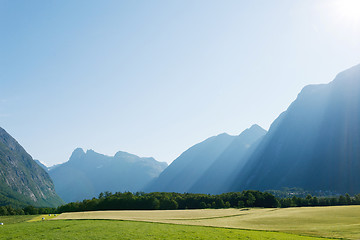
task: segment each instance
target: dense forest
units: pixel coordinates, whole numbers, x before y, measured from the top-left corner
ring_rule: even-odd
[[[226,193],[218,195],[185,193],[174,193],[160,192],[148,193],[138,192],[134,194],[130,192],[121,193],[119,192],[115,193],[107,192],[101,193],[98,198],[94,198],[90,200],[84,200],[80,202],[73,202],[54,208],[36,208],[32,206],[28,206],[24,208],[14,208],[10,206],[0,206],[0,215],[46,214],[51,213],[75,212],[82,211],[111,210],[161,210],[184,209],[227,208],[242,208],[255,207],[274,208],[278,207],[282,208],[291,207],[314,206],[358,205],[360,205],[360,194],[353,196],[348,194],[330,197],[319,197],[308,195],[305,197],[298,197],[296,196],[284,198],[278,198],[268,192],[264,192],[249,190],[247,191]]]
[[[57,209],[55,208],[37,208],[32,206],[28,206],[23,208],[15,208],[9,205],[5,206],[0,206],[0,216],[11,215],[30,215],[45,214],[56,213]]]

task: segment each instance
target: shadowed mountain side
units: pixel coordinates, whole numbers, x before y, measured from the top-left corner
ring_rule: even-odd
[[[43,163],[38,160],[34,159],[35,162],[42,168],[47,172],[48,172],[48,167],[43,164]]]
[[[202,142],[193,146],[183,153],[160,174],[158,178],[151,182],[144,190],[147,192],[161,191],[159,192],[199,192],[214,193],[227,186],[222,186],[214,182],[225,183],[226,176],[234,170],[231,168],[241,162],[243,154],[257,138],[265,134],[266,131],[257,126],[255,125],[239,136],[231,136],[225,133],[209,138]]]
[[[124,152],[117,152],[114,157],[103,155],[90,150],[85,153],[82,149],[76,149],[73,153],[68,162],[60,165],[53,169],[49,172],[54,182],[56,190],[63,199],[67,202],[78,201],[88,198],[97,197],[99,193],[107,191],[116,192],[123,192],[127,191],[134,192],[139,191],[154,178],[158,176],[167,166],[167,163],[158,162],[152,158],[143,158]]]
[[[306,86],[300,93],[297,98],[290,106],[273,124],[261,143],[242,170],[238,173],[238,177],[234,184],[234,190],[251,189],[263,190],[272,189],[278,189],[284,187],[296,187],[316,191],[325,190],[340,193],[348,193],[352,194],[360,192],[360,70],[360,64],[338,75],[333,82],[327,84]]]
[[[160,174],[158,178],[151,182],[148,186],[144,188],[144,191],[149,192],[180,192],[178,193],[188,192],[190,187],[192,186],[211,165],[217,158],[231,143],[236,137],[224,133],[217,136],[211,137],[202,142],[195,145],[184,152],[176,159]]]
[[[32,205],[38,207],[55,207],[64,203],[55,192],[53,183],[50,178],[47,172],[39,166],[18,142],[7,133],[4,129],[0,128],[0,205],[11,205],[17,207],[23,207],[27,205]]]
[[[238,172],[243,167],[252,151],[254,150],[254,145],[266,134],[266,130],[257,125],[253,125],[252,127],[243,131],[240,135],[235,137],[233,141],[204,173],[192,186],[189,190],[189,192],[200,193],[205,193],[216,194],[223,193],[228,191],[229,183],[233,179],[235,178],[234,174]]]

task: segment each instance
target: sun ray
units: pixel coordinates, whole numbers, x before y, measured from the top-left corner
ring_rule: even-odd
[[[333,6],[339,18],[344,21],[349,21],[354,24],[355,24],[359,23],[360,19],[360,0],[337,0],[333,2]]]

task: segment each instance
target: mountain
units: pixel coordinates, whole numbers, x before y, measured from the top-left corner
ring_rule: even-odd
[[[47,167],[47,171],[53,170],[54,169],[61,165],[62,164],[56,164],[54,165],[53,165],[49,167]]]
[[[240,135],[235,137],[233,140],[227,147],[216,159],[200,178],[193,184],[189,190],[189,192],[200,193],[205,193],[218,194],[230,191],[228,188],[229,182],[233,181],[236,177],[234,169],[240,170],[244,166],[248,159],[248,158],[253,152],[261,141],[262,137],[266,134],[266,130],[257,125],[253,125],[252,127],[243,131]]]
[[[10,136],[4,129],[0,128],[0,205],[12,205],[18,207],[22,207],[27,205],[31,205],[39,207],[54,207],[64,203],[55,192],[53,183],[50,178],[47,172],[41,168],[15,139]]]
[[[68,162],[61,164],[55,168],[50,169],[49,173],[54,182],[57,193],[67,202],[79,201],[85,199],[96,197],[102,192],[108,191],[113,192],[123,192],[127,191],[134,192],[140,191],[144,186],[157,176],[167,167],[167,163],[157,161],[153,158],[141,158],[135,155],[128,153],[119,151],[112,157],[97,153],[90,149],[86,153],[80,148],[74,150]]]
[[[237,177],[232,186],[232,190],[253,189],[261,190],[274,189],[279,189],[283,187],[296,187],[314,191],[330,191],[334,193],[346,193],[353,194],[360,193],[360,64],[337,75],[335,79],[328,84],[311,85],[304,87],[294,102],[274,121],[265,137],[242,169],[238,170]]]
[[[187,150],[171,163],[169,167],[164,170],[159,176],[145,188],[146,192],[160,191],[165,192],[172,192],[215,193],[221,193],[227,190],[228,181],[233,179],[234,169],[240,169],[245,163],[248,155],[261,138],[265,135],[266,131],[257,125],[253,125],[252,127],[244,131],[238,136],[231,136],[225,133],[209,138],[202,142],[195,145]]]
[[[48,167],[46,166],[38,160],[36,159],[33,160],[42,168],[47,172],[48,172]]]

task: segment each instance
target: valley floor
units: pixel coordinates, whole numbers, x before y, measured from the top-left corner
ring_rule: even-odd
[[[320,240],[324,238],[309,237],[277,232],[258,231],[235,229],[182,225],[155,223],[145,222],[110,220],[59,220],[55,221],[49,221],[27,222],[5,225],[0,227],[0,239],[24,239],[28,240],[49,239],[56,239],[60,240],[69,239],[85,240],[90,239],[127,239],[131,240],[138,239],[144,240],[157,239],[216,239],[220,240],[225,239],[255,240],[259,239],[264,240],[273,240],[271,239],[286,240],[290,239],[297,240]]]
[[[334,207],[309,207],[280,209],[276,208],[268,209],[215,209],[193,210],[115,211],[106,211],[67,213],[56,216],[20,216],[0,217],[0,222],[4,222],[4,226],[0,226],[0,239],[39,239],[43,238],[50,239],[310,239],[340,238],[345,239],[360,239],[360,206],[338,206]],[[45,221],[41,221],[42,217],[45,217]]]
[[[188,225],[209,226],[218,227],[256,230],[277,231],[301,235],[336,238],[360,239],[360,206],[333,206],[329,207],[311,207],[289,208],[283,208],[219,209],[189,210],[127,211],[102,211],[90,212],[68,213],[61,214],[57,219],[113,219],[133,221],[139,221]]]

